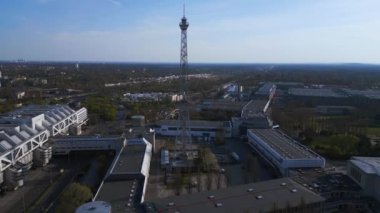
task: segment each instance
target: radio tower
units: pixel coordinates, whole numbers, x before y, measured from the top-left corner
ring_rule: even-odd
[[[187,94],[188,90],[187,73],[188,66],[187,43],[187,31],[189,24],[185,16],[185,4],[183,7],[183,16],[179,25],[181,30],[181,39],[180,62],[180,93],[183,98],[179,107],[178,121],[179,123],[178,129],[180,132],[176,139],[177,151],[181,149],[181,153],[185,158],[186,154],[186,149],[190,148],[191,141],[191,137],[190,132],[188,126],[189,117],[188,100]]]

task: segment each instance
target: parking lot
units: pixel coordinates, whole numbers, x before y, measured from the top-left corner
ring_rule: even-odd
[[[152,156],[149,179],[146,196],[146,200],[157,198],[162,198],[178,194],[183,194],[194,193],[200,191],[204,191],[221,188],[234,185],[239,185],[254,182],[272,179],[276,177],[275,176],[272,168],[266,165],[266,163],[252,152],[250,147],[244,142],[243,142],[238,139],[227,139],[224,145],[208,145],[218,160],[225,159],[219,163],[220,171],[218,172],[186,174],[186,178],[192,183],[196,183],[197,184],[184,185],[179,191],[169,186],[164,184],[164,171],[160,169],[160,152],[158,152]],[[231,156],[230,152],[234,152],[240,157],[239,161],[234,160]],[[157,142],[157,147],[161,147],[161,145],[165,143],[163,138]]]
[[[226,155],[231,155],[232,152],[234,152],[238,155],[240,159],[239,163],[233,161],[225,164],[221,164],[221,167],[225,169],[226,176],[228,180],[228,185],[239,185],[254,182],[273,179],[275,175],[272,168],[267,165],[260,157],[256,155],[246,143],[241,141],[238,139],[226,139],[225,145],[213,146],[212,151],[217,154],[224,151]]]

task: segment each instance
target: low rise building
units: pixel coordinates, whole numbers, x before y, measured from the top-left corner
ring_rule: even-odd
[[[126,93],[123,95],[125,101],[137,102],[144,101],[163,101],[167,100],[171,102],[177,102],[183,100],[183,95],[179,94],[171,93],[162,93],[152,92],[150,93]]]
[[[324,198],[307,188],[288,178],[283,178],[272,180],[230,187],[222,189],[202,192],[184,195],[151,200],[145,204],[145,208],[146,212],[165,212],[169,213],[180,212],[182,213],[205,212],[211,213],[216,212],[322,212],[323,208]]]
[[[268,82],[263,84],[259,87],[259,89],[255,92],[255,96],[258,97],[263,97],[263,98],[271,100],[274,96],[276,92],[276,85],[274,83]]]
[[[3,177],[3,172],[5,172],[5,181],[10,188],[16,189],[23,184],[23,178],[27,173],[33,163],[37,165],[46,165],[49,161],[52,155],[52,151],[50,146],[47,142],[49,138],[59,135],[67,135],[72,127],[78,128],[82,125],[87,122],[87,108],[82,108],[76,111],[65,105],[43,106],[35,105],[31,105],[8,113],[0,117],[0,176]],[[4,180],[1,178],[0,183]]]
[[[336,90],[328,88],[291,88],[288,90],[288,94],[290,95],[297,96],[308,96],[315,97],[334,98],[345,98],[349,97],[345,94]]]
[[[347,106],[320,106],[322,105],[315,107],[315,112],[322,115],[345,115],[350,114],[356,109],[355,107]]]
[[[291,175],[293,180],[306,187],[316,193],[325,198],[324,207],[323,212],[329,213],[338,212],[343,212],[347,211],[354,210],[354,212],[374,212],[371,208],[370,201],[371,199],[362,195],[360,186],[348,176],[342,173],[332,172],[327,169],[318,169],[301,169],[293,170]]]
[[[190,120],[186,123],[192,137],[202,138],[202,139],[207,141],[211,141],[215,140],[219,136],[227,138],[231,137],[232,133],[232,127],[230,121],[214,121],[194,120]],[[156,123],[154,128],[157,135],[168,136],[174,137],[180,135],[180,122],[177,120],[161,120]]]
[[[238,102],[227,100],[221,99],[223,100],[203,100],[198,106],[199,111],[206,112],[218,111],[227,112],[233,112],[240,113],[242,109],[248,102]]]
[[[348,162],[347,167],[347,174],[357,183],[361,186],[363,195],[372,197],[380,203],[380,157],[358,157],[356,156],[351,158]]]
[[[325,167],[325,159],[321,156],[316,153],[312,150],[301,144],[277,129],[249,129],[247,133],[248,143],[253,149],[257,153],[263,158],[271,165],[275,168],[284,176],[289,176],[289,169],[300,168],[321,168]]]
[[[136,212],[142,202],[144,202],[146,189],[148,183],[150,164],[152,152],[152,146],[145,138],[137,138],[135,139],[127,139],[127,143],[126,146],[116,153],[116,156],[98,190],[94,197],[93,201],[105,201],[111,205],[112,212]]]
[[[66,155],[73,151],[84,151],[105,150],[109,150],[118,151],[125,146],[126,142],[126,138],[122,136],[104,136],[97,135],[93,136],[67,136],[54,138],[50,141],[53,147],[53,155]]]
[[[18,91],[20,92],[16,92],[16,98],[18,99],[22,99],[25,95],[25,91]]]

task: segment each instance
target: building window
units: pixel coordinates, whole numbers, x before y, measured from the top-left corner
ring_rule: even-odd
[[[359,172],[356,168],[352,167],[351,166],[350,174],[357,182],[361,183],[361,180],[362,176],[360,172],[360,170]]]

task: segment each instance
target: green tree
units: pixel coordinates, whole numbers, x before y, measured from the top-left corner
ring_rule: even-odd
[[[115,106],[109,97],[101,96],[92,96],[90,97],[89,97],[85,100],[84,105],[88,110],[90,114],[96,114],[100,117],[98,118],[108,121],[112,121],[116,119],[117,110]]]
[[[343,159],[358,154],[358,149],[360,145],[360,139],[353,135],[336,134],[338,135],[333,135],[326,137],[319,137],[312,141],[311,146],[313,148],[326,155],[331,158],[338,159]]]
[[[82,185],[78,183],[73,183],[68,186],[65,189],[62,193],[59,200],[59,204],[56,212],[59,213],[75,212],[75,209],[81,205],[82,204],[90,200],[93,196],[91,190],[88,186]]]

